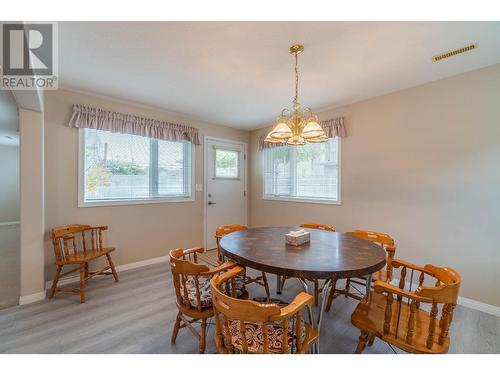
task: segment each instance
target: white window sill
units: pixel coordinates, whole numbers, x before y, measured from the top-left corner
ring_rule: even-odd
[[[111,200],[79,202],[77,207],[101,207],[112,206],[135,205],[147,204],[170,203],[195,202],[194,197],[188,197],[184,198],[178,197],[180,198],[167,198],[145,199],[123,200]]]
[[[269,196],[264,195],[263,198],[265,200],[286,201],[284,202],[306,203],[322,204],[337,205],[341,205],[341,201],[339,200],[324,199],[304,198],[289,197],[279,196]]]

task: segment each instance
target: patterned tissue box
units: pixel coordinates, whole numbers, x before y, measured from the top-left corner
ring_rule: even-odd
[[[287,244],[295,246],[299,246],[310,241],[310,232],[306,232],[302,229],[298,231],[292,231],[290,232],[285,235],[286,241]]]

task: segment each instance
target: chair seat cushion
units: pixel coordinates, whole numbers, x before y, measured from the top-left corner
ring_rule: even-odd
[[[212,307],[212,298],[210,286],[210,277],[198,277],[200,296],[201,307],[204,308]],[[195,276],[188,276],[186,283],[189,302],[193,308],[197,308],[198,306],[196,295],[196,289]],[[236,296],[239,297],[245,292],[245,283],[243,277],[237,275],[235,278]],[[184,294],[182,289],[182,298],[184,303],[186,302],[184,298]],[[181,285],[181,289],[183,288]]]
[[[259,324],[251,322],[245,322],[245,333],[248,349],[248,353],[263,353],[264,349],[263,345],[264,341],[262,329],[262,324]],[[281,353],[283,346],[283,329],[280,323],[268,323],[268,345],[270,353]],[[232,344],[237,351],[242,352],[243,350],[243,344],[242,335],[240,331],[240,322],[234,320],[230,322],[229,328]],[[288,329],[288,352],[290,352],[295,336],[292,330],[292,324],[289,324]]]

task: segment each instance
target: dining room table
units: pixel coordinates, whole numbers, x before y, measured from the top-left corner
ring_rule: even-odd
[[[281,280],[282,276],[296,278],[300,281],[304,291],[309,292],[307,280],[325,280],[321,295],[321,299],[316,317],[309,316],[311,323],[315,322],[320,333],[326,302],[331,288],[335,285],[337,280],[352,278],[364,278],[366,282],[366,295],[368,295],[371,287],[372,274],[384,267],[386,263],[386,252],[381,246],[369,241],[342,233],[313,229],[306,229],[310,234],[310,241],[297,246],[286,243],[285,235],[293,231],[300,231],[301,227],[257,227],[231,233],[221,238],[220,246],[223,257],[228,258],[246,267],[276,275],[276,293],[281,294]],[[319,353],[319,340],[315,350]]]

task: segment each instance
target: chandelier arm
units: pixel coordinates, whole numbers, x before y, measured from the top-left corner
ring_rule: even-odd
[[[288,108],[284,108],[283,110],[282,108],[281,115],[283,117],[287,116],[286,115],[287,112],[289,116],[291,113],[291,112]]]
[[[308,117],[313,117],[314,115],[314,114],[311,108],[310,107],[306,107],[308,108],[305,108],[303,112],[304,113],[304,117],[308,111],[310,116]]]

